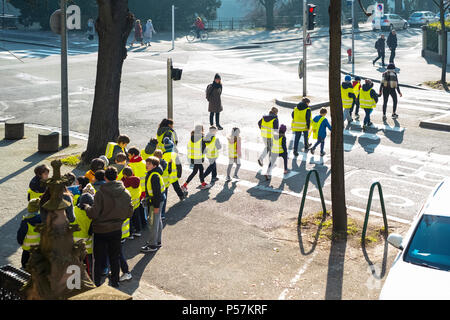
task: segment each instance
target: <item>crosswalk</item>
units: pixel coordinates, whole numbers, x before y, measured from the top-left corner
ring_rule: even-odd
[[[16,60],[17,58],[24,59],[42,59],[51,56],[56,55],[60,55],[61,51],[60,49],[55,47],[56,48],[50,48],[28,49],[22,49],[7,51],[0,51],[0,60]],[[82,50],[68,49],[68,55],[73,56],[85,54],[90,54],[91,52],[86,50]]]

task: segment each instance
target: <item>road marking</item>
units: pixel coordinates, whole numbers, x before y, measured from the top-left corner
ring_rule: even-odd
[[[284,289],[278,298],[278,300],[285,300],[286,298],[287,292],[288,294],[289,289],[294,287],[300,279],[303,273],[307,270],[309,266],[312,262],[318,253],[318,250],[315,250],[313,254],[306,262],[293,278],[291,280],[289,284],[291,286],[288,288]]]

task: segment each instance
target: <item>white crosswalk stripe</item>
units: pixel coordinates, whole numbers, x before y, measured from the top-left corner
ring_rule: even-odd
[[[11,50],[11,52],[4,51],[0,51],[0,59],[10,60],[15,58],[11,53],[13,54],[21,59],[26,58],[43,58],[55,55],[60,55],[61,51],[59,48],[49,48],[45,49],[29,49]],[[88,54],[92,52],[82,50],[68,49],[68,55],[71,56],[82,54]]]

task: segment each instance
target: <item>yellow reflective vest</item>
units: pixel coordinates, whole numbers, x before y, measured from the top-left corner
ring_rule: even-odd
[[[372,88],[367,91],[361,90],[360,95],[360,100],[359,98],[360,103],[360,107],[364,109],[371,109],[377,106],[375,101],[370,95],[371,90],[373,90]]]
[[[42,193],[34,192],[34,191],[30,189],[29,188],[27,193],[28,195],[28,201],[38,198],[44,194]]]
[[[163,154],[163,158],[167,163],[167,165],[168,169],[170,165],[171,170],[169,173],[169,185],[177,181],[178,181],[178,173],[176,164],[177,154],[178,153],[172,152],[167,152]]]
[[[156,172],[151,173],[148,178],[146,184],[146,195],[151,197],[153,196],[153,192],[151,182],[152,177],[155,175],[157,175],[158,176],[160,180],[161,192],[162,194],[165,190],[165,187],[163,179],[160,173],[155,171]]]
[[[353,91],[356,97],[357,98],[358,98],[360,93],[361,87],[361,86],[360,82],[357,82],[353,88]]]
[[[82,240],[85,244],[87,254],[92,254],[93,247],[92,246],[92,235],[89,235],[89,230],[92,220],[87,216],[86,212],[75,205],[77,201],[76,201],[74,196],[74,209],[75,221],[70,224],[74,225],[78,225],[80,228],[80,230],[73,233],[73,238],[74,242]]]
[[[126,238],[130,236],[130,218],[128,218],[123,222],[122,229],[122,234],[121,239],[122,239]]]
[[[353,93],[353,89],[351,86],[348,88],[344,89],[341,84],[341,96],[343,107],[344,109],[348,109],[352,107],[353,101],[353,99],[347,94],[352,93]]]
[[[300,110],[297,108],[294,109],[294,115],[291,124],[292,131],[296,132],[303,131],[308,131],[306,115],[308,110],[310,110],[309,106],[308,108],[304,109],[305,110]]]
[[[274,136],[272,139],[272,144],[271,153],[275,154],[279,154],[277,155],[284,153],[283,147],[282,144],[282,140],[284,136],[281,136],[281,135],[277,137]]]
[[[192,141],[190,138],[188,145],[187,151],[188,155],[188,158],[191,160],[203,160],[205,156],[202,149],[203,137],[196,142],[192,142]]]
[[[33,246],[38,246],[40,242],[40,233],[35,231],[35,226],[34,226],[29,223],[27,223],[28,228],[27,233],[24,239],[22,246],[21,246],[23,250],[29,251]],[[22,220],[23,220],[30,217],[31,216],[27,216],[22,218]]]
[[[141,186],[140,186],[137,188],[129,187],[125,189],[128,190],[130,192],[132,205],[133,205],[133,210],[137,209],[140,205],[140,196],[142,192]]]
[[[111,159],[114,153],[114,150],[117,145],[118,147],[118,144],[113,142],[108,142],[105,153],[105,157],[106,155],[107,159]],[[125,153],[125,152],[124,148],[121,148],[122,152]]]
[[[145,149],[142,149],[140,153],[142,158],[144,161],[149,158],[149,157],[154,155],[154,153],[150,154],[147,154],[145,151]]]
[[[269,121],[265,121],[263,116],[261,123],[261,136],[264,138],[272,138],[273,134],[274,126],[274,122],[276,119],[277,118],[273,118],[273,119]]]
[[[321,125],[325,118],[326,117],[321,116],[321,118],[317,121],[319,122],[312,121],[312,125],[313,139],[318,139],[318,133]]]
[[[140,179],[140,181],[141,189],[144,190],[145,188],[145,179],[147,171],[146,168],[146,164],[144,160],[137,162],[129,162],[128,165],[133,170],[133,174]]]
[[[206,150],[206,157],[209,159],[217,159],[219,155],[218,150],[216,146],[216,138],[215,136],[210,140],[212,141],[208,142],[205,143],[206,147],[205,152]]]

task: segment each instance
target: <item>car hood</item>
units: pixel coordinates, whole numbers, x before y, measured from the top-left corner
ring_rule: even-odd
[[[450,272],[420,266],[405,262],[400,258],[392,267],[385,282],[382,290],[379,299],[384,300],[426,300],[430,299],[435,300],[450,300]]]

